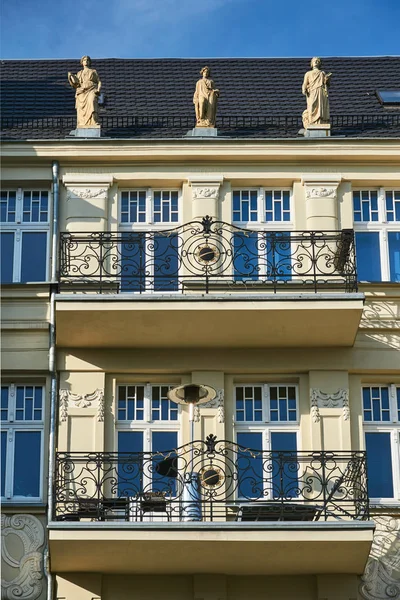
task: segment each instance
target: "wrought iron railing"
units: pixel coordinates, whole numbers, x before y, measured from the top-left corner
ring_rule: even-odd
[[[173,449],[155,452],[125,453],[109,452],[70,452],[57,454],[54,488],[54,519],[64,521],[128,521],[135,522],[158,521],[172,522],[189,521],[282,521],[355,520],[367,519],[369,514],[365,452],[351,451],[262,451],[248,448],[229,441],[217,441],[216,436],[211,435],[204,441],[198,441]]]
[[[180,131],[192,129],[195,125],[195,115],[110,115],[102,114],[100,118],[103,134],[107,136],[125,136],[124,130],[128,135],[134,135],[135,131],[146,130],[161,130],[166,129]],[[260,137],[275,136],[277,132],[294,135],[303,127],[300,111],[298,115],[218,115],[216,125],[222,131],[228,131],[244,132],[253,130],[259,132]],[[337,114],[331,116],[331,123],[333,131],[337,133],[368,132],[368,130],[389,130],[400,126],[400,114]],[[38,115],[1,117],[0,128],[5,132],[12,129],[33,130],[58,130],[61,135],[66,135],[76,127],[76,116],[72,114],[57,116],[42,116]]]
[[[302,289],[313,292],[331,290],[356,291],[357,283],[353,230],[323,231],[252,231],[206,217],[172,229],[160,231],[97,232],[91,233],[61,233],[59,282],[61,290],[107,293],[132,292],[208,293],[232,290],[272,291]]]

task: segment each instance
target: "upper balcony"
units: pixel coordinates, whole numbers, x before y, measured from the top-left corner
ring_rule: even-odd
[[[211,434],[207,439],[164,451],[132,453],[80,452],[57,453],[54,488],[54,516],[49,526],[53,569],[63,571],[145,572],[150,573],[183,572],[222,572],[239,574],[322,573],[362,573],[371,546],[373,525],[369,521],[365,452],[351,451],[263,451],[253,450],[229,441],[219,441]],[[206,549],[212,540],[216,552],[210,553]]]
[[[357,280],[353,231],[272,231],[244,229],[206,217],[169,230],[116,232],[61,233],[59,285],[57,308],[58,344],[67,346],[205,347],[211,345],[222,347],[333,346],[349,346],[353,344],[361,315],[363,296],[357,293]],[[101,326],[107,319],[107,329]]]

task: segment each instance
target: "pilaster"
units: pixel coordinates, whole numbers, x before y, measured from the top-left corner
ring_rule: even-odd
[[[194,218],[207,215],[218,218],[220,213],[219,208],[219,200],[220,188],[223,182],[223,176],[215,175],[210,175],[208,176],[202,175],[190,177],[189,176],[188,181],[191,186],[192,192],[193,207],[192,214]]]
[[[66,205],[65,221],[67,231],[77,231],[86,232],[107,230],[108,216],[108,193],[113,181],[113,175],[97,174],[68,174],[63,176],[63,183],[66,189]]]
[[[302,183],[305,189],[306,205],[306,213],[307,229],[312,230],[338,230],[338,187],[342,179],[341,174],[304,174],[302,177]]]

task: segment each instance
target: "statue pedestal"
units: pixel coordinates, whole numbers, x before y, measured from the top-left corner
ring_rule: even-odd
[[[305,131],[305,137],[327,137],[331,135],[331,125],[329,124],[318,124],[314,125],[309,125]]]
[[[78,128],[72,131],[71,131],[70,135],[77,137],[84,138],[100,138],[101,136],[101,129],[100,127],[94,128]]]
[[[217,128],[211,127],[196,127],[194,128],[188,132],[187,136],[200,137],[216,137],[217,135]]]

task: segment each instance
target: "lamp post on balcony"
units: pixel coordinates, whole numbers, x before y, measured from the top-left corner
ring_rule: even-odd
[[[191,469],[188,475],[188,479],[184,482],[183,499],[183,512],[185,521],[201,521],[201,508],[199,488],[199,474],[193,470],[194,449],[193,445],[194,441],[194,406],[207,403],[215,399],[217,393],[215,389],[209,386],[191,383],[174,388],[168,392],[167,396],[172,402],[183,405],[189,405],[189,411],[190,433],[191,455]]]

